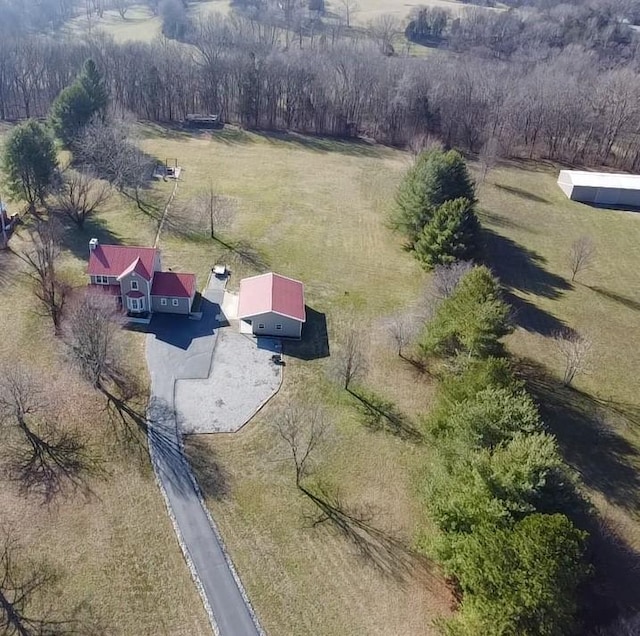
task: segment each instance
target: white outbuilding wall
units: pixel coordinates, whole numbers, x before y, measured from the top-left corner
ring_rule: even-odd
[[[558,185],[571,200],[605,206],[609,205],[615,206],[640,208],[640,175],[618,174],[568,170],[561,170],[558,179]]]

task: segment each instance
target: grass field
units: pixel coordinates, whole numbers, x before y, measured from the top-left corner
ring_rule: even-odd
[[[154,15],[146,5],[136,4],[129,9],[123,19],[115,9],[106,10],[101,19],[94,15],[90,20],[83,14],[72,19],[65,28],[65,33],[72,35],[92,33],[98,31],[109,33],[119,42],[132,41],[150,42],[161,34],[161,18]],[[352,14],[353,26],[363,26],[383,15],[393,15],[403,26],[412,7],[417,5],[401,3],[394,0],[361,0]],[[214,13],[227,14],[230,10],[230,0],[207,0],[191,4],[190,12],[193,17],[204,16]],[[426,0],[418,6],[431,6],[446,9],[457,15],[472,5],[462,3],[456,0]],[[339,0],[332,0],[326,4],[328,13],[340,14],[341,6]],[[425,47],[413,46],[411,50],[411,55],[420,55]],[[405,42],[404,38],[399,38],[398,42],[400,46]]]
[[[355,400],[330,380],[332,358],[308,356],[301,349],[298,357],[288,357],[283,389],[259,416],[236,435],[190,437],[186,446],[210,506],[265,629],[271,634],[431,634],[433,619],[450,611],[450,599],[436,570],[409,553],[416,532],[424,523],[416,493],[417,480],[430,449],[385,433],[368,430],[359,419]],[[384,223],[395,188],[410,161],[407,154],[384,147],[297,136],[246,133],[233,128],[194,136],[150,125],[140,128],[144,150],[160,158],[176,157],[183,170],[175,208],[209,186],[234,201],[238,217],[223,238],[242,245],[243,259],[206,238],[206,229],[191,238],[177,227],[181,218],[170,213],[161,241],[165,266],[197,272],[201,286],[212,264],[225,259],[232,267],[231,289],[243,275],[271,269],[303,280],[315,324],[327,324],[329,354],[338,351],[343,321],[357,321],[368,341],[369,370],[362,384],[394,402],[412,420],[429,408],[435,386],[395,355],[386,343],[384,320],[394,312],[414,310],[429,280]],[[627,566],[635,566],[640,549],[639,509],[640,475],[635,378],[640,338],[636,325],[640,303],[637,281],[640,215],[592,208],[568,201],[557,187],[554,167],[509,162],[492,171],[479,190],[481,219],[486,231],[488,259],[513,297],[518,327],[508,341],[511,352],[559,378],[562,369],[548,336],[564,325],[581,330],[593,340],[592,370],[577,380],[575,391],[559,391],[551,380],[536,394],[568,460],[580,473],[599,512],[626,547]],[[139,467],[107,445],[112,468],[108,479],[95,480],[96,500],[67,503],[43,516],[39,507],[6,490],[0,496],[5,518],[23,532],[25,548],[46,556],[64,573],[60,583],[62,611],[85,601],[100,622],[113,614],[112,633],[206,633],[205,619],[146,463]],[[313,526],[315,506],[295,489],[293,470],[273,425],[277,409],[295,402],[309,402],[327,411],[331,436],[318,454],[313,480],[335,494],[344,510],[367,516],[369,529],[358,543],[326,522]],[[15,261],[5,259],[0,280],[9,303],[1,305],[0,317],[14,325],[16,337],[0,345],[3,357],[26,355],[46,369],[56,369],[62,352],[44,322],[32,314],[33,303],[12,271]],[[69,240],[68,268],[80,275],[86,241],[95,232],[104,240],[151,243],[158,221],[115,199],[91,228]],[[592,236],[599,252],[594,267],[571,285],[565,256],[572,241],[582,235]],[[629,603],[636,601],[637,575],[619,576],[618,552],[600,560],[611,575],[607,583]],[[100,405],[86,387],[74,384],[80,412],[99,411]],[[152,192],[159,201],[168,196],[171,184],[159,183]],[[141,361],[141,341],[132,334],[133,357]],[[85,530],[91,542],[72,542],[72,538]],[[163,597],[182,593],[176,603],[163,603]],[[106,445],[99,427],[94,442]]]
[[[37,498],[21,496],[16,485],[3,480],[0,490],[0,528],[10,528],[20,547],[19,563],[28,570],[27,562],[44,563],[57,576],[56,584],[45,587],[28,605],[29,615],[38,619],[48,612],[52,618],[79,620],[76,633],[117,635],[210,634],[210,628],[199,597],[186,566],[150,468],[145,442],[132,445],[122,442],[121,430],[105,412],[105,401],[70,370],[61,341],[54,337],[49,322],[40,316],[29,287],[21,272],[21,263],[16,256],[5,251],[0,252],[0,321],[5,336],[0,340],[0,361],[10,366],[21,364],[43,376],[43,380],[62,404],[64,422],[87,440],[95,470],[88,480],[89,497],[71,492],[47,506]],[[115,196],[101,215],[82,232],[70,231],[65,241],[67,249],[59,267],[78,284],[84,284],[88,241],[94,233],[105,239],[147,243],[154,238],[154,222],[134,211],[126,201]],[[130,333],[128,343],[131,356],[128,362],[146,386],[147,382],[142,335]],[[26,245],[24,228],[10,240],[12,249],[18,251]]]
[[[239,435],[190,438],[188,447],[217,519],[265,627],[272,633],[321,634],[350,633],[423,633],[433,618],[448,611],[449,599],[429,567],[383,573],[386,561],[379,555],[362,557],[353,543],[324,524],[310,528],[311,504],[296,491],[290,466],[273,426],[274,413],[285,404],[307,399],[329,410],[334,437],[318,463],[318,480],[338,488],[344,505],[372,510],[372,525],[408,545],[421,521],[415,495],[415,478],[429,450],[362,427],[351,399],[328,380],[331,359],[305,360],[289,358],[282,393]],[[410,161],[406,154],[385,148],[301,137],[260,135],[229,129],[212,135],[190,136],[147,126],[144,148],[155,155],[176,157],[185,170],[179,190],[179,202],[210,186],[236,201],[239,216],[228,236],[246,241],[260,265],[305,280],[308,304],[327,318],[330,351],[337,351],[341,323],[348,315],[365,329],[371,345],[371,365],[364,385],[391,399],[411,417],[428,408],[434,386],[403,364],[384,344],[384,318],[399,310],[407,310],[421,295],[427,279],[385,225],[385,217],[400,177]],[[609,405],[636,405],[634,377],[640,333],[632,328],[639,309],[634,277],[639,258],[633,247],[640,237],[640,215],[595,209],[567,201],[555,183],[555,169],[509,163],[493,171],[480,191],[480,207],[493,266],[517,301],[518,328],[508,343],[516,355],[547,367],[555,377],[562,371],[548,335],[565,324],[586,332],[595,343],[592,370],[575,384],[587,397],[586,409]],[[603,465],[637,480],[637,442],[633,428],[606,406],[601,413],[571,413],[564,426],[554,429],[570,462],[583,474],[589,493],[605,517],[634,551],[640,548],[635,497],[623,502],[616,474],[603,475]],[[183,238],[166,233],[162,242],[168,252],[201,273],[224,255],[220,248],[201,238],[187,246]],[[598,247],[597,264],[577,284],[569,285],[566,255],[572,241],[583,234],[592,235]],[[593,420],[601,418],[611,429],[610,436],[594,440]],[[235,263],[231,287],[256,267],[246,263]],[[608,453],[616,453],[616,462],[606,460]],[[618,445],[629,446],[623,458]]]

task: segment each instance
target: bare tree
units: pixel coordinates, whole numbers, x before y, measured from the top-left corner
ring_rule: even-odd
[[[197,196],[194,203],[197,209],[201,210],[201,215],[208,221],[210,238],[219,241],[218,232],[228,228],[233,221],[235,214],[235,210],[232,201],[228,198],[215,192],[213,185],[210,185],[207,190]]]
[[[497,164],[499,151],[499,145],[498,140],[491,135],[483,145],[478,156],[480,170],[479,181],[479,185],[483,185],[489,173]]]
[[[309,473],[313,454],[321,443],[326,439],[327,425],[324,412],[316,407],[296,405],[291,405],[276,415],[276,427],[281,438],[286,442],[295,466],[296,476],[296,487],[301,488],[302,481]]]
[[[73,149],[77,160],[92,171],[97,178],[105,179],[122,193],[135,200],[141,210],[146,211],[141,199],[141,189],[147,186],[153,172],[154,160],[143,152],[133,141],[135,137],[135,131],[130,121],[124,119],[103,121],[98,117],[84,129]]]
[[[109,198],[111,193],[109,183],[96,179],[94,175],[84,172],[69,171],[65,174],[62,188],[56,197],[56,206],[59,211],[75,223],[78,227],[82,228],[87,218],[94,214]]]
[[[336,375],[343,385],[345,390],[349,390],[351,383],[359,379],[366,373],[367,367],[367,361],[365,353],[364,340],[362,333],[355,325],[349,325],[344,330],[344,334],[336,360]]]
[[[71,358],[83,377],[95,387],[108,394],[108,385],[113,384],[121,391],[127,391],[130,380],[123,363],[125,358],[121,340],[121,321],[112,298],[103,297],[96,293],[85,293],[75,304],[66,321],[66,338]]]
[[[581,236],[572,243],[568,257],[568,261],[571,273],[571,281],[573,282],[579,274],[588,269],[593,265],[597,252],[594,242],[589,236]]]
[[[391,55],[394,51],[393,42],[395,37],[400,31],[400,26],[398,21],[395,16],[388,14],[384,14],[369,22],[368,31],[372,38],[379,44],[381,52],[386,55]]]
[[[62,233],[62,227],[54,220],[38,221],[34,231],[31,236],[33,247],[20,254],[20,258],[28,265],[27,274],[33,283],[34,292],[43,307],[45,315],[49,316],[53,323],[56,335],[60,334],[62,315],[70,287],[60,279],[57,270],[57,261],[61,252],[60,244]]]
[[[436,265],[432,281],[432,294],[438,300],[443,300],[450,297],[463,277],[474,267],[472,261],[456,261],[456,262],[444,265]]]
[[[44,385],[22,366],[5,367],[0,370],[0,426],[3,430],[3,446],[7,453],[8,471],[10,478],[18,482],[23,492],[40,494],[47,502],[69,485],[74,488],[84,487],[84,475],[88,468],[84,443],[74,434],[64,430],[60,425],[54,406],[44,390]]]
[[[113,5],[116,9],[121,18],[124,20],[127,12],[132,5],[132,0],[113,0]]]
[[[397,350],[398,356],[403,357],[403,350],[406,345],[410,344],[415,336],[417,322],[415,316],[400,313],[393,316],[389,321],[387,328],[388,333]]]
[[[570,386],[577,375],[587,372],[590,352],[592,347],[592,342],[590,339],[576,331],[568,329],[564,329],[554,334],[554,344],[563,361],[564,365],[563,386]]]
[[[338,0],[339,8],[339,12],[345,23],[347,28],[351,28],[351,21],[355,13],[359,11],[359,7],[358,3],[354,0]]]

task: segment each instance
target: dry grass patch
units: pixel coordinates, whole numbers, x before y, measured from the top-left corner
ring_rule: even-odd
[[[43,589],[28,608],[34,617],[52,607],[52,615],[63,619],[78,618],[81,632],[119,635],[140,634],[210,634],[210,628],[198,594],[190,576],[150,468],[144,435],[136,443],[125,444],[121,428],[105,410],[105,400],[70,371],[62,342],[54,337],[50,323],[41,315],[21,270],[23,265],[13,253],[0,251],[0,319],[7,335],[0,344],[1,361],[19,363],[44,375],[65,406],[63,421],[86,438],[94,470],[87,481],[89,497],[74,491],[44,507],[38,499],[21,497],[16,485],[3,484],[0,494],[0,527],[9,527],[19,542],[21,560],[45,561],[57,577],[56,583]],[[157,222],[136,210],[129,201],[116,195],[102,213],[88,223],[83,233],[69,227],[65,240],[66,250],[59,266],[77,285],[84,285],[89,238],[97,236],[104,241],[151,244]],[[130,358],[127,362],[145,387],[147,383],[143,335],[128,332]],[[23,228],[11,240],[11,249],[18,251],[27,245],[27,233]],[[134,407],[144,412],[145,395]]]

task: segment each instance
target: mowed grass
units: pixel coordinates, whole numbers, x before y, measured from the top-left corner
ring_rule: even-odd
[[[49,617],[64,620],[77,620],[77,633],[122,635],[209,634],[210,629],[202,604],[188,571],[150,467],[144,436],[135,444],[125,444],[122,426],[105,412],[105,399],[80,379],[70,367],[62,340],[55,338],[49,321],[41,316],[17,255],[7,251],[0,251],[0,319],[5,334],[0,343],[0,361],[4,366],[22,365],[42,378],[52,397],[59,404],[63,423],[87,441],[92,471],[87,480],[88,495],[71,491],[47,506],[36,497],[22,497],[17,486],[3,478],[0,494],[0,528],[9,530],[18,543],[17,562],[27,571],[31,562],[45,565],[57,578],[37,593],[27,607],[31,618]],[[81,232],[69,228],[65,240],[65,252],[58,266],[73,283],[84,285],[88,239],[97,234],[104,241],[150,244],[155,233],[155,220],[136,212],[128,201],[115,195],[103,212]],[[148,386],[142,334],[127,333],[128,364],[144,386]],[[24,227],[9,243],[16,253],[29,245]],[[145,396],[134,407],[144,409]],[[14,204],[9,204],[10,211],[18,209]]]
[[[480,191],[481,220],[488,231],[488,253],[492,265],[514,297],[516,330],[508,339],[509,349],[517,358],[544,368],[553,378],[540,381],[534,373],[530,387],[567,461],[578,473],[587,493],[599,513],[600,523],[591,526],[595,546],[596,578],[606,600],[589,607],[599,618],[607,614],[608,606],[617,604],[626,610],[638,603],[638,564],[640,557],[640,402],[637,391],[637,371],[640,361],[640,287],[637,273],[640,266],[640,213],[601,209],[569,201],[556,184],[557,169],[527,163],[516,165],[505,165],[493,171]],[[572,391],[559,389],[565,364],[553,343],[553,334],[563,328],[576,329],[593,343],[585,374],[576,377]],[[594,264],[572,283],[568,260],[571,244],[581,236],[589,236],[598,248]]]
[[[365,429],[356,412],[356,401],[329,379],[333,357],[309,360],[288,357],[283,389],[258,418],[237,435],[192,437],[186,442],[210,506],[266,631],[275,634],[415,634],[432,633],[431,621],[449,610],[449,597],[439,576],[393,543],[397,541],[409,548],[421,516],[414,492],[414,481],[429,452],[427,448]],[[387,206],[408,159],[404,154],[381,147],[294,136],[267,136],[233,130],[194,136],[148,127],[144,149],[157,156],[176,157],[183,170],[176,203],[183,205],[209,185],[236,202],[238,220],[224,236],[227,241],[244,241],[263,263],[259,267],[233,260],[230,289],[237,289],[241,276],[268,269],[305,281],[307,305],[326,319],[330,351],[335,355],[344,321],[350,320],[362,330],[371,358],[371,370],[362,383],[394,401],[412,417],[428,408],[433,388],[387,347],[382,319],[413,306],[421,296],[426,277],[385,224]],[[364,511],[373,526],[388,535],[389,544],[377,555],[364,557],[353,541],[340,534],[327,522],[311,528],[316,510],[296,490],[291,465],[273,425],[275,412],[289,404],[307,402],[327,411],[331,439],[318,455],[314,478],[322,481],[347,509]],[[207,272],[214,263],[230,256],[205,237],[192,242],[166,231],[160,242],[175,266]]]
[[[428,449],[364,427],[355,408],[356,401],[329,379],[333,359],[304,360],[288,357],[283,390],[258,417],[236,436],[190,437],[187,446],[214,513],[260,617],[269,632],[305,634],[368,633],[422,633],[431,630],[432,620],[449,611],[449,599],[434,568],[418,568],[407,574],[402,565],[387,570],[382,554],[363,556],[353,542],[325,522],[313,527],[314,506],[294,488],[292,468],[274,426],[279,408],[305,401],[327,410],[332,438],[319,454],[314,479],[335,493],[347,510],[366,510],[373,526],[408,546],[423,523],[415,483],[429,455]],[[410,159],[406,154],[382,147],[295,136],[260,135],[229,128],[219,133],[194,135],[147,126],[144,147],[157,156],[177,157],[184,170],[178,201],[183,203],[207,186],[237,201],[237,222],[224,238],[246,242],[262,264],[233,263],[230,288],[237,288],[239,277],[269,268],[305,281],[308,304],[327,318],[330,354],[339,352],[342,325],[347,318],[359,324],[369,344],[370,367],[361,384],[394,401],[410,418],[428,410],[434,386],[395,357],[385,341],[384,320],[395,311],[411,311],[422,295],[427,279],[385,224],[396,186]],[[557,170],[529,164],[507,164],[493,171],[479,191],[481,218],[486,231],[488,259],[516,300],[518,329],[507,341],[514,356],[543,365],[556,380],[563,370],[550,338],[564,324],[582,331],[593,340],[592,370],[576,381],[577,396],[588,406],[582,414],[572,410],[572,393],[558,392],[572,418],[550,423],[569,462],[582,474],[587,490],[602,515],[634,553],[640,547],[635,496],[625,499],[621,477],[627,478],[627,493],[638,478],[637,439],[632,420],[618,417],[612,407],[636,407],[634,371],[637,367],[638,258],[639,216],[626,212],[599,210],[568,201],[556,185]],[[171,233],[163,234],[162,245],[180,263],[205,273],[214,262],[230,256],[203,235],[193,242]],[[571,242],[583,234],[592,236],[599,250],[595,266],[572,285],[566,259]]]

